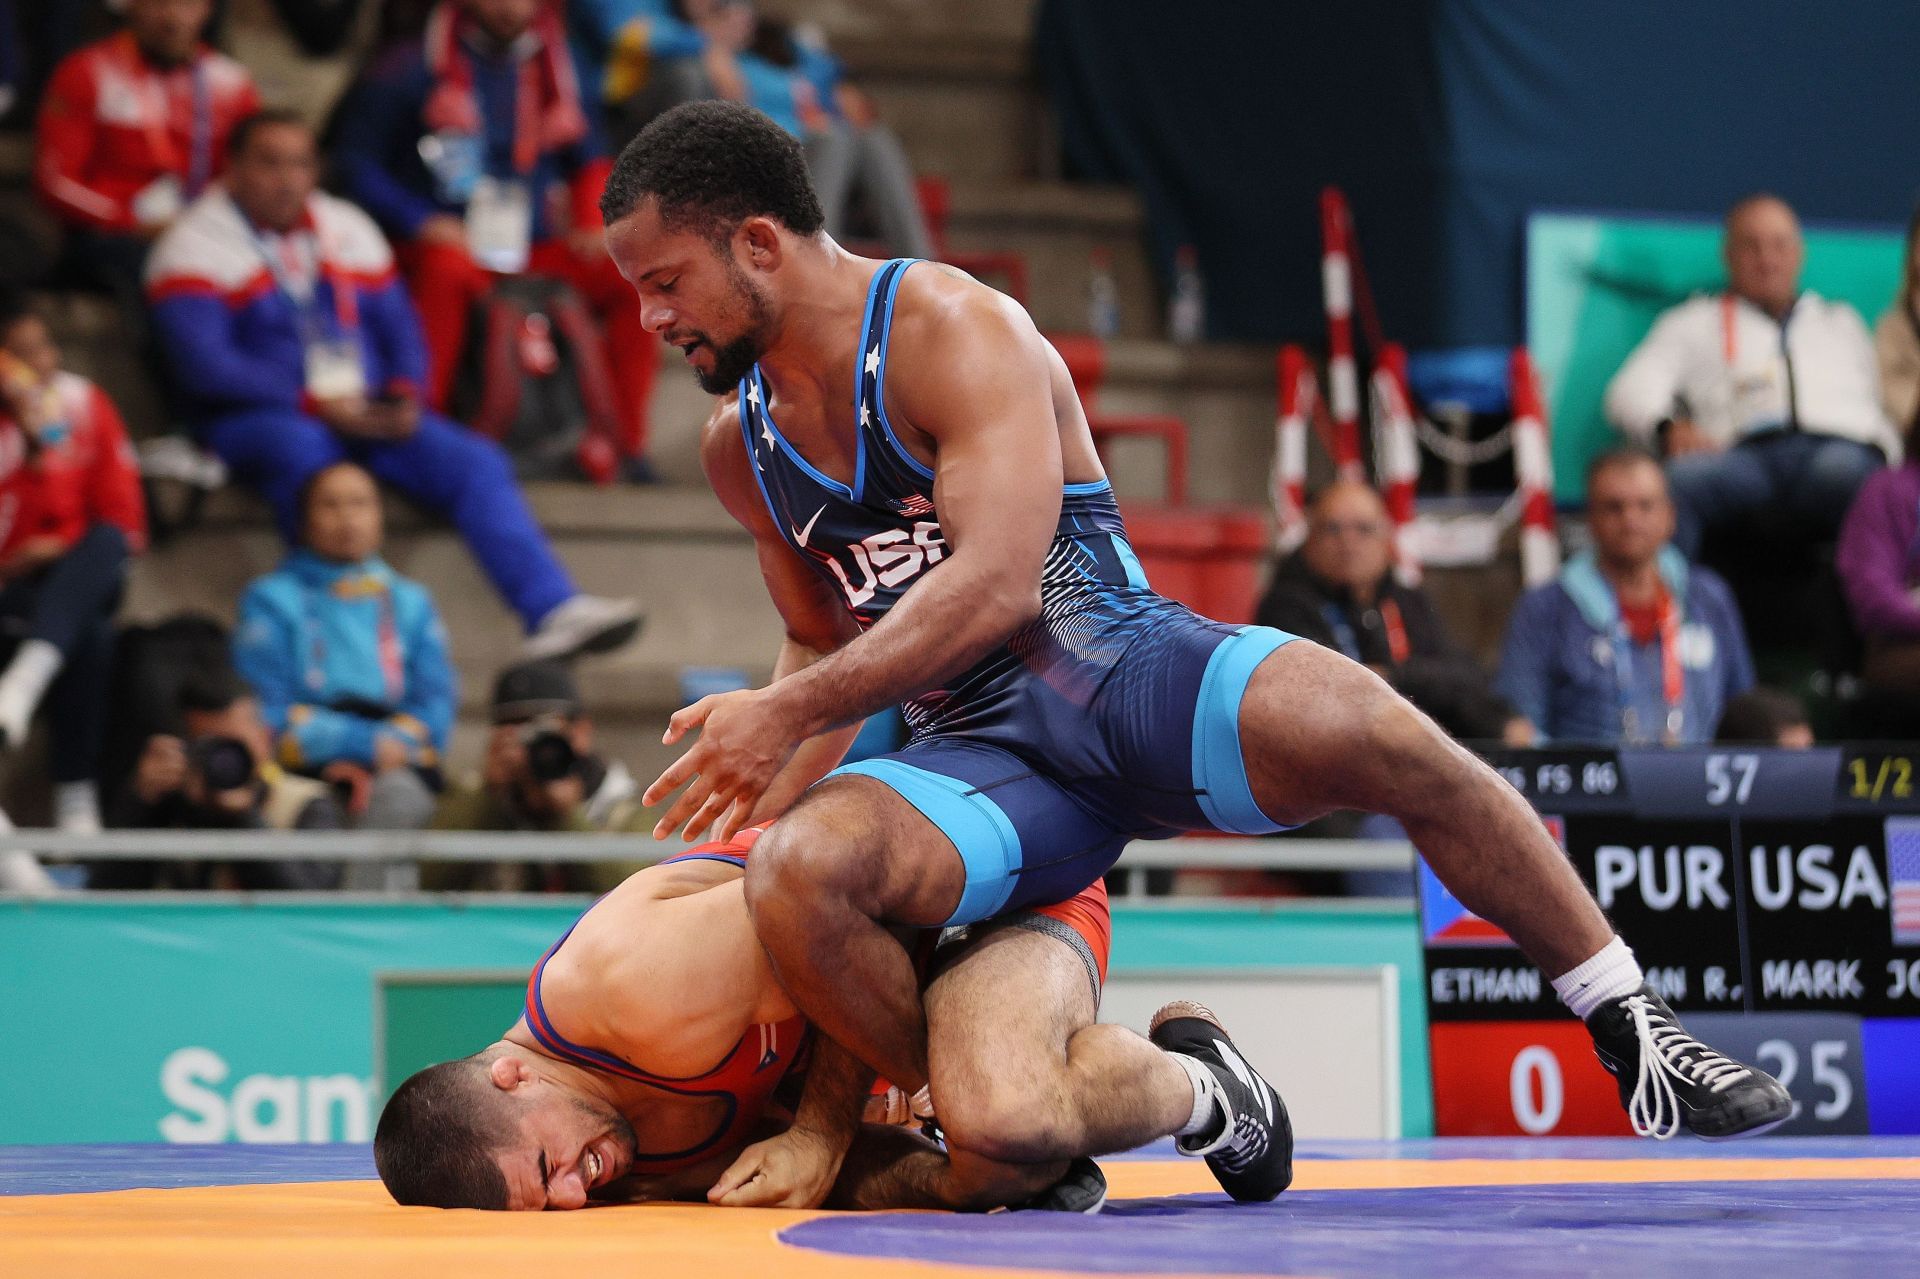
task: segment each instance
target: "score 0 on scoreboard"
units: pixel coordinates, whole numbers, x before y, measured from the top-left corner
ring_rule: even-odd
[[[1782,1133],[1920,1133],[1920,775],[1920,746],[1909,748],[1582,750],[1492,753],[1488,761],[1533,804],[1661,993],[1703,1042],[1766,1068],[1785,1084],[1797,1105]],[[1441,1135],[1625,1135],[1630,1130],[1613,1081],[1594,1057],[1589,1036],[1556,999],[1551,985],[1500,930],[1466,910],[1422,864],[1419,875],[1437,1131]]]

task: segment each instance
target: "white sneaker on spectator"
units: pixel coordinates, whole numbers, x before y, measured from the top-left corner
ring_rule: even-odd
[[[90,835],[102,833],[102,825],[98,804],[97,787],[90,781],[57,784],[54,791],[56,824],[58,829],[64,833]]]
[[[52,896],[59,891],[58,886],[32,853],[16,848],[0,848],[0,894],[16,894],[35,897]],[[0,836],[14,831],[13,822],[0,810]]]
[[[581,654],[606,652],[625,645],[637,635],[645,619],[639,601],[578,594],[556,606],[542,621],[523,646],[523,657],[528,660],[567,659]]]

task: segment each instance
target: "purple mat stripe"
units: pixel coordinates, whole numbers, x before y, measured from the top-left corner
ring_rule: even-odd
[[[1752,1279],[1767,1275],[1816,1275],[1826,1279],[1881,1279],[1915,1272],[1914,1221],[1920,1220],[1920,1183],[1879,1181],[1701,1183],[1291,1192],[1269,1205],[1236,1205],[1217,1195],[1117,1202],[1095,1219],[1036,1213],[993,1216],[840,1216],[810,1220],[780,1233],[786,1244],[839,1255],[1096,1274],[1314,1275],[1330,1279],[1419,1276],[1423,1279],[1545,1279],[1631,1275],[1639,1279]]]

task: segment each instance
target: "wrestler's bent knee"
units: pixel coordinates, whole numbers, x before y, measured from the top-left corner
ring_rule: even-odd
[[[1028,1165],[1057,1158],[1073,1141],[1059,1112],[1044,1102],[1046,1092],[1010,1082],[976,1087],[938,1090],[938,1111],[943,1133],[949,1145],[984,1160],[1013,1165]]]

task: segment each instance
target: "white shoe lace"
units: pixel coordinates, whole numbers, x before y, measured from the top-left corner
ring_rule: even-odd
[[[1683,1115],[1672,1081],[1707,1087],[1713,1093],[1722,1092],[1747,1073],[1747,1068],[1700,1043],[1654,1008],[1649,998],[1637,994],[1626,999],[1640,1049],[1638,1075],[1627,1109],[1635,1134],[1666,1141],[1676,1135],[1683,1127]]]

